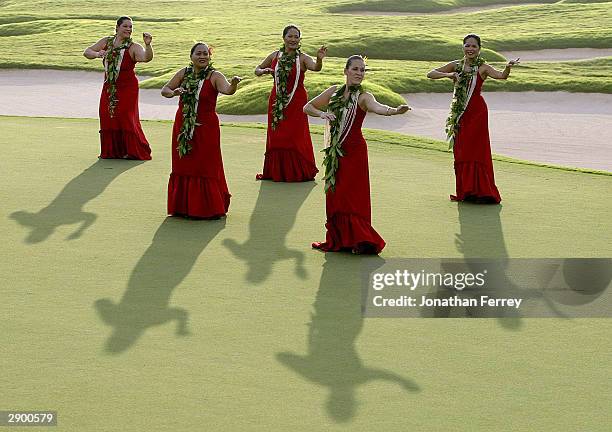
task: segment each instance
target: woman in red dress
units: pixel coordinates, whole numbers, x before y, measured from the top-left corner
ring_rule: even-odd
[[[105,68],[105,81],[102,89],[99,108],[101,149],[100,158],[118,158],[144,160],[151,160],[151,150],[140,123],[138,105],[138,80],[134,72],[136,62],[149,62],[153,59],[152,36],[148,33],[143,33],[145,48],[137,43],[132,42],[131,36],[133,26],[131,18],[124,16],[117,20],[116,32],[114,36],[104,37],[84,51],[84,56],[89,59],[102,58]]]
[[[378,103],[371,93],[362,92],[360,85],[365,75],[365,63],[363,58],[357,55],[349,57],[344,70],[346,82],[342,87],[332,86],[306,104],[302,110],[309,115],[325,119],[329,122],[330,130],[326,136],[325,177],[327,228],[326,241],[313,243],[311,247],[327,251],[336,251],[347,250],[359,254],[379,254],[385,246],[385,242],[371,225],[371,209],[367,144],[361,132],[361,126],[367,112],[388,116],[406,113],[410,108],[407,104],[394,108]],[[321,110],[327,106],[327,111]]]
[[[274,75],[274,85],[269,99],[267,139],[263,173],[256,176],[257,180],[272,180],[278,182],[300,182],[313,180],[318,171],[316,166],[307,117],[302,110],[308,99],[304,83],[305,70],[320,71],[328,49],[323,45],[318,51],[316,60],[300,51],[301,32],[295,25],[288,25],[283,31],[284,44],[280,50],[272,52],[254,71],[257,76],[268,74]]]
[[[219,120],[215,110],[218,93],[230,95],[235,93],[241,78],[234,75],[230,84],[223,74],[213,68],[210,60],[211,54],[209,47],[204,43],[198,42],[191,49],[191,65],[178,71],[175,75],[162,89],[162,95],[168,98],[180,96],[179,106],[175,118],[172,137],[172,172],[169,180],[167,209],[168,215],[178,215],[195,218],[217,219],[226,214],[228,210],[231,196],[226,183],[221,152]]]
[[[480,56],[481,42],[479,35],[469,34],[463,38],[464,58],[447,64],[429,72],[427,76],[431,79],[450,78],[455,82],[455,87],[451,113],[447,121],[447,132],[454,155],[454,166],[456,181],[456,195],[451,195],[452,201],[472,201],[478,203],[499,203],[501,198],[495,183],[489,138],[487,106],[481,94],[482,84],[487,77],[504,80],[508,78],[512,66],[519,63],[519,59],[508,62],[504,70],[500,71],[485,63]]]

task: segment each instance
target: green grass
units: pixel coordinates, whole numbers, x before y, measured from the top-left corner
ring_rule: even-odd
[[[503,4],[505,6],[514,4],[518,6],[533,4],[550,3],[604,3],[610,0],[504,0],[362,0],[360,1],[349,1],[330,7],[330,11],[339,13],[346,12],[366,11],[375,12],[388,12],[421,13],[450,12],[454,9],[466,7],[490,6]]]
[[[0,405],[9,409],[58,409],[59,431],[120,430],[128,432],[180,430],[277,431],[353,430],[357,431],[454,430],[487,431],[546,430],[606,430],[610,423],[608,383],[601,379],[610,347],[611,320],[520,319],[508,320],[362,319],[359,312],[359,271],[365,261],[378,265],[392,257],[610,257],[610,201],[605,199],[612,185],[611,177],[500,162],[495,163],[497,183],[504,199],[503,206],[460,206],[447,200],[453,186],[451,154],[387,143],[393,137],[368,135],[374,225],[389,244],[380,258],[362,258],[341,254],[323,254],[310,249],[310,241],[323,239],[324,203],[322,184],[274,184],[253,181],[261,166],[265,142],[265,129],[230,126],[222,127],[223,154],[232,201],[227,221],[203,222],[165,218],[171,122],[142,122],[155,158],[148,163],[98,159],[98,121],[1,117],[4,184],[0,214],[2,291],[0,341],[3,347],[3,383]],[[177,334],[183,318],[189,335]],[[93,217],[93,223],[79,232],[80,223]],[[315,146],[320,149],[320,135],[314,135]],[[485,399],[487,415],[481,415]]]
[[[135,35],[147,30],[154,35],[155,59],[151,63],[138,65],[138,73],[154,77],[142,86],[161,87],[172,74],[189,61],[188,52],[194,40],[205,40],[215,47],[215,66],[227,75],[240,75],[246,78],[238,97],[219,103],[220,112],[239,114],[264,112],[271,82],[267,78],[254,79],[253,68],[281,43],[280,32],[288,22],[294,22],[303,28],[303,50],[313,55],[321,44],[329,44],[329,56],[321,74],[307,73],[306,83],[311,95],[342,80],[343,59],[354,53],[367,54],[372,72],[367,79],[381,101],[392,104],[401,101],[398,93],[450,91],[448,82],[427,80],[426,73],[431,69],[461,56],[461,38],[466,32],[475,31],[482,35],[485,57],[491,62],[504,61],[499,51],[576,47],[611,48],[612,40],[607,23],[612,21],[612,3],[586,2],[520,6],[469,14],[416,16],[362,16],[331,13],[328,8],[347,7],[354,3],[340,0],[300,2],[292,1],[263,3],[258,0],[207,1],[205,6],[196,1],[174,1],[150,0],[131,7],[117,1],[38,1],[6,1],[0,4],[0,68],[36,68],[101,70],[100,61],[87,61],[80,54],[86,46],[113,31],[117,13],[131,14],[135,20]],[[487,90],[527,91],[612,92],[612,58],[575,62],[526,64],[514,70],[510,81],[487,83]],[[376,2],[377,7],[389,7],[401,3],[410,8],[423,2]],[[456,3],[442,2],[425,2],[436,9]],[[459,6],[491,3],[490,2],[456,2]]]

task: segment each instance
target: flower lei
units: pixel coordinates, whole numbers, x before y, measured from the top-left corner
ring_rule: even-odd
[[[334,92],[330,99],[327,112],[334,114],[335,119],[329,121],[330,131],[330,139],[329,146],[322,150],[324,153],[323,165],[325,166],[325,174],[324,178],[325,184],[324,191],[327,193],[329,189],[335,192],[336,175],[339,165],[339,158],[344,156],[342,148],[341,134],[343,113],[353,104],[357,104],[358,95],[362,88],[361,86],[349,86],[349,97],[345,101],[343,98],[346,87],[346,83]]]
[[[449,150],[453,148],[455,136],[459,128],[459,121],[462,115],[467,108],[469,89],[474,76],[477,73],[478,69],[485,61],[482,57],[478,56],[466,72],[464,69],[466,59],[464,56],[459,62],[457,68],[459,72],[459,78],[455,84],[449,115],[446,121],[446,128],[447,140],[449,140]]]
[[[209,73],[215,70],[211,61],[207,67],[196,74],[192,62],[186,69],[182,83],[182,87],[185,91],[180,95],[180,99],[183,104],[182,108],[183,120],[178,136],[178,144],[177,148],[179,157],[182,157],[190,152],[192,148],[190,141],[192,140],[195,129],[195,127],[201,125],[196,122],[197,118],[197,109],[196,105],[198,100],[198,96],[197,92],[199,88],[200,81],[205,80]]]
[[[299,59],[300,51],[300,46],[291,54],[287,54],[284,45],[278,50],[282,53],[278,61],[278,72],[275,77],[277,85],[277,89],[276,96],[272,110],[272,119],[271,123],[272,129],[275,129],[279,122],[284,119],[283,111],[289,101],[289,96],[287,86],[288,78],[296,59]]]
[[[108,84],[107,88],[108,98],[108,110],[111,117],[114,117],[114,111],[118,103],[118,99],[116,95],[116,81],[118,77],[120,67],[119,62],[121,50],[128,49],[132,42],[132,38],[127,38],[119,47],[112,47],[116,36],[109,36],[107,39],[107,50],[104,58],[104,62],[106,66],[106,80]]]

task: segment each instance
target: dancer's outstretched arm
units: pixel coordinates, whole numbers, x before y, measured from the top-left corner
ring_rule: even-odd
[[[428,72],[427,77],[431,79],[437,79],[448,78],[454,81],[458,80],[458,72],[456,71],[457,67],[457,62],[454,61],[438,68],[432,70]]]
[[[107,39],[108,38],[104,37],[94,44],[86,48],[83,53],[84,57],[91,60],[91,59],[102,58],[105,56],[106,52]]]
[[[261,76],[265,74],[274,74],[274,69],[272,68],[271,67],[273,59],[278,55],[278,51],[275,51],[271,53],[262,61],[262,63],[255,68],[255,72],[254,72],[256,76]]]
[[[186,72],[186,68],[183,68],[176,73],[161,90],[161,95],[167,98],[171,98],[175,96],[179,96],[184,93],[184,89],[180,86],[183,81]]]
[[[482,65],[482,74],[486,77],[488,76],[494,79],[502,80],[506,80],[509,76],[511,71],[511,68],[516,65],[520,64],[520,57],[515,60],[510,60],[507,64],[503,71],[499,71],[490,65],[486,64]]]
[[[222,73],[218,71],[214,71],[211,76],[211,80],[214,86],[218,92],[227,95],[231,95],[235,93],[237,89],[238,83],[243,79],[240,77],[234,76],[230,83],[227,79]]]
[[[372,112],[376,114],[387,116],[402,114],[412,109],[407,104],[403,104],[396,107],[395,108],[379,103],[371,93],[365,92],[360,97],[360,104],[366,107],[368,112]]]
[[[330,100],[337,88],[337,86],[332,86],[308,102],[303,108],[303,112],[313,117],[319,117],[324,119],[333,121],[335,117],[332,113],[328,113],[323,110],[329,103]]]
[[[134,57],[135,62],[145,62],[143,63],[149,62],[153,59],[152,38],[154,37],[149,33],[145,32],[143,35],[143,40],[145,44],[144,49],[139,43],[134,43],[132,46]]]
[[[322,71],[323,61],[327,54],[327,47],[324,45],[318,49],[316,61],[313,58],[306,54],[302,54],[303,60],[307,70],[316,71]]]

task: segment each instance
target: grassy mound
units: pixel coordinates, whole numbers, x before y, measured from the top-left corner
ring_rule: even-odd
[[[342,0],[314,1],[302,4],[297,15],[293,4],[283,2],[262,3],[257,0],[207,1],[205,11],[198,2],[171,3],[163,0],[149,0],[130,7],[115,2],[89,1],[57,2],[49,0],[36,0],[29,2],[5,2],[0,10],[0,68],[49,68],[101,70],[100,61],[87,61],[80,54],[86,46],[113,31],[115,15],[118,10],[135,17],[135,41],[140,41],[140,32],[149,30],[154,36],[155,57],[152,62],[138,65],[138,73],[154,77],[141,85],[149,88],[162,86],[174,72],[189,62],[189,49],[195,40],[204,40],[213,45],[215,66],[227,75],[240,75],[246,78],[238,97],[220,103],[222,113],[264,113],[268,94],[266,81],[252,77],[255,66],[281,43],[280,30],[291,20],[303,28],[303,51],[313,56],[321,44],[329,45],[329,55],[321,74],[307,73],[306,86],[313,95],[330,84],[341,82],[344,58],[357,52],[370,57],[368,83],[382,101],[400,101],[399,93],[451,91],[448,82],[427,80],[426,73],[431,69],[461,56],[461,37],[472,30],[482,35],[484,58],[501,68],[505,59],[498,53],[505,50],[579,47],[612,48],[612,38],[606,23],[612,21],[612,10],[607,3],[585,2],[568,2],[489,10],[473,14],[408,16],[360,16],[329,13],[328,7],[344,7],[353,3]],[[525,64],[514,70],[508,82],[487,82],[487,91],[549,91],[612,92],[612,58],[577,62]],[[431,5],[467,5],[490,4],[486,2],[439,2]],[[404,4],[412,7],[419,2],[376,2],[380,5]],[[74,28],[79,28],[79,38],[74,35]]]
[[[365,0],[345,3],[330,7],[330,11],[335,12],[348,12],[361,11],[384,12],[426,13],[448,11],[463,7],[470,7],[494,5],[502,4],[507,5],[513,4],[520,5],[534,3],[538,4],[543,3],[555,3],[559,0]],[[583,2],[590,2],[588,0]]]
[[[346,58],[355,53],[359,53],[373,59],[394,60],[433,61],[445,62],[457,56],[457,42],[446,39],[433,37],[421,38],[415,38],[407,35],[387,36],[375,34],[364,34],[348,39],[332,39],[328,42],[330,47],[329,54],[335,57]],[[481,54],[489,61],[505,61],[504,57],[498,53],[484,47]],[[430,48],[436,46],[435,51]]]

